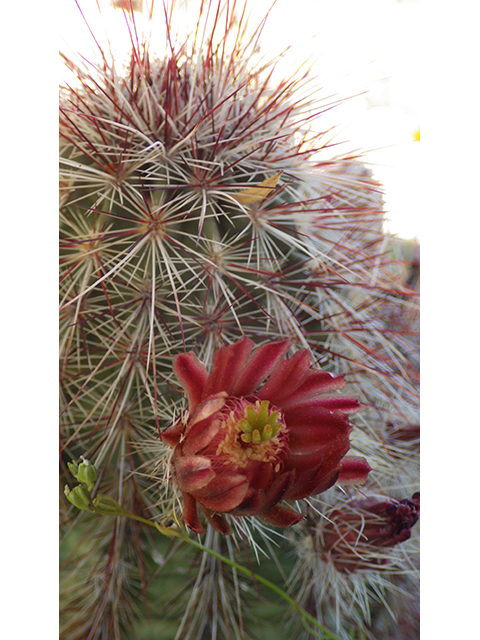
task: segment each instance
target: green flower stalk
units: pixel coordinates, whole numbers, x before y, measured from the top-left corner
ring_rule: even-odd
[[[200,639],[203,628],[217,638],[250,638],[255,631],[236,576],[223,594],[213,593],[203,560],[193,568],[184,564],[182,542],[173,538],[162,548],[145,522],[155,522],[157,534],[173,525],[183,531],[184,521],[202,531],[184,494],[195,495],[210,509],[204,541],[210,550],[227,548],[230,560],[241,547],[248,564],[272,554],[281,570],[295,548],[274,525],[287,522],[283,497],[295,502],[295,523],[312,509],[326,514],[344,495],[332,485],[353,470],[341,461],[348,449],[354,460],[363,459],[364,493],[400,496],[418,491],[418,443],[398,436],[418,424],[418,293],[410,280],[408,260],[395,240],[383,234],[382,191],[358,154],[337,156],[331,132],[322,131],[322,113],[333,106],[304,74],[274,82],[274,63],[261,57],[261,28],[250,30],[244,3],[203,0],[191,32],[177,22],[180,9],[173,0],[160,9],[165,38],[141,35],[139,14],[124,2],[125,40],[132,48],[124,65],[99,46],[97,58],[64,59],[71,78],[60,90],[60,325],[61,487],[74,477],[79,484],[62,497],[68,509],[62,529],[62,636],[69,639],[143,638],[142,621],[151,620],[158,634],[170,632]],[[188,406],[196,403],[175,376],[174,361],[194,362],[203,393],[204,371],[212,371],[218,350],[248,343],[261,350],[273,342],[285,345],[286,362],[309,361],[314,377],[327,376],[346,384],[351,404],[362,408],[349,423],[341,415],[341,397],[333,387],[326,400],[323,436],[336,452],[323,468],[320,432],[308,431],[294,411],[290,439],[273,466],[269,450],[287,434],[288,388],[295,385],[294,375],[285,377],[282,410],[261,395],[265,379],[258,372],[257,398],[235,394],[239,442],[197,433]],[[249,447],[270,455],[231,474],[231,504],[224,500],[219,514],[203,494],[205,475],[222,486],[217,461]],[[234,360],[214,374],[220,397],[230,395],[221,385],[241,371]],[[195,613],[180,620],[174,613],[181,592],[192,613],[199,602],[205,604],[200,627]],[[316,452],[314,464],[296,462],[310,440]],[[341,628],[347,612],[340,601],[334,601],[338,619],[328,622]],[[196,443],[212,449],[178,461]],[[268,505],[283,517],[264,524]],[[242,613],[230,627],[227,615],[241,604]],[[321,615],[321,592],[309,615]],[[231,536],[221,543],[212,527]],[[308,497],[318,488],[322,499]],[[189,428],[189,446],[181,440]],[[130,517],[118,517],[117,505]],[[411,560],[403,553],[404,570]],[[359,489],[348,488],[352,500]]]

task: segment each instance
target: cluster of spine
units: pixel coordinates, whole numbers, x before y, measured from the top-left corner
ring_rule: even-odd
[[[342,374],[365,408],[354,419],[353,453],[366,456],[373,470],[363,492],[403,499],[418,489],[418,296],[398,245],[384,234],[381,189],[358,157],[335,157],[331,134],[310,128],[331,105],[310,92],[307,77],[272,83],[273,64],[255,63],[261,30],[246,39],[246,20],[241,5],[203,2],[197,28],[184,42],[173,42],[172,12],[165,11],[168,47],[162,56],[150,53],[149,42],[138,42],[131,13],[125,13],[132,33],[132,56],[124,69],[102,54],[99,64],[66,62],[78,81],[62,88],[60,99],[60,359],[62,483],[68,483],[67,463],[86,455],[101,471],[96,485],[134,514],[161,522],[180,521],[181,504],[169,474],[169,452],[157,436],[186,406],[171,370],[175,354],[192,351],[209,367],[215,350],[246,335],[260,345],[265,340],[291,338],[292,349],[309,348],[314,362],[333,374]],[[71,509],[63,514],[64,547],[62,635],[66,638],[128,638],[133,620],[145,615],[154,543],[137,524],[123,524],[119,518],[104,518]],[[239,588],[211,591],[206,558],[192,568],[194,586],[178,637],[201,638],[207,632],[218,638],[250,638],[248,625],[242,623]],[[295,574],[300,596],[315,593],[314,612],[336,611],[334,623],[341,630],[346,622],[368,623],[371,592],[365,572],[346,577],[308,553],[310,573]],[[247,539],[256,553],[269,536],[255,520],[241,518],[234,523],[236,540]],[[333,489],[321,502],[311,499],[308,508],[319,521],[345,497]],[[399,555],[403,572],[414,577],[413,543]],[[301,529],[291,549],[302,549],[312,537]],[[353,589],[360,614],[345,608]],[[206,544],[218,545],[218,535],[209,531]],[[386,570],[378,582],[384,589],[390,578]],[[192,613],[199,594],[201,615]]]

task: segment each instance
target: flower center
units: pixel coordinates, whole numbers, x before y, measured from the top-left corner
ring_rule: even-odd
[[[250,405],[245,408],[245,417],[238,422],[238,426],[243,432],[240,437],[243,442],[257,444],[271,439],[277,435],[284,425],[283,423],[278,421],[281,412],[269,410],[269,401],[256,401],[255,405]]]
[[[280,470],[282,458],[281,454],[288,451],[287,443],[288,437],[288,431],[280,411],[271,408],[269,401],[261,401],[249,402],[242,398],[237,398],[234,405],[225,413],[221,430],[221,440],[218,444],[216,451],[216,456],[228,456],[228,462],[244,468],[250,460],[273,463],[276,473]]]

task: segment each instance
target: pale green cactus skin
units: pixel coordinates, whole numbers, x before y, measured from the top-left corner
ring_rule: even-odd
[[[186,405],[171,368],[175,354],[192,350],[208,367],[216,349],[246,335],[258,343],[288,337],[294,350],[308,348],[315,363],[332,373],[342,374],[365,408],[356,418],[351,452],[366,456],[374,470],[369,481],[371,489],[401,496],[418,488],[418,454],[413,443],[396,441],[391,433],[418,422],[417,292],[407,284],[408,268],[394,251],[394,241],[383,234],[382,190],[358,157],[332,158],[328,135],[308,130],[310,114],[323,108],[320,100],[298,98],[300,85],[293,79],[276,86],[268,80],[269,69],[252,67],[252,45],[236,39],[242,27],[229,12],[223,44],[215,48],[206,36],[201,47],[191,41],[156,58],[137,48],[126,71],[106,62],[103,67],[76,68],[81,86],[62,90],[60,124],[61,343],[60,356],[63,485],[70,480],[66,463],[86,455],[98,469],[101,491],[134,513],[160,521],[180,519],[181,505],[168,475],[168,452],[157,436]],[[70,558],[62,595],[64,602],[63,632],[65,638],[129,638],[131,622],[143,614],[132,598],[143,589],[155,546],[138,525],[69,510],[63,514],[68,547],[73,525],[90,527],[98,543],[86,533],[80,553]],[[252,637],[237,608],[233,613],[223,601],[222,616],[232,615],[232,626],[217,620],[220,637]],[[214,626],[211,618],[194,618],[194,623],[183,620],[179,638],[199,638]],[[228,552],[233,544],[208,533],[211,544]],[[251,542],[259,536],[244,523]],[[253,187],[261,187],[262,195],[251,196]],[[336,493],[331,491],[327,500],[334,504]],[[206,578],[203,564],[197,582]],[[117,586],[105,578],[110,570]],[[76,589],[84,590],[81,605]]]

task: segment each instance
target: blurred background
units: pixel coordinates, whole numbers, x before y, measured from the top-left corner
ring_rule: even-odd
[[[344,151],[362,151],[364,162],[372,168],[375,177],[385,188],[386,229],[403,239],[420,241],[422,233],[420,178],[420,126],[419,115],[421,38],[420,33],[420,4],[417,0],[276,0],[261,35],[261,54],[267,59],[278,59],[277,74],[286,78],[300,69],[311,68],[310,75],[322,92],[333,99],[344,98],[340,106],[321,115],[320,129],[335,127]],[[121,4],[129,6],[129,0],[77,0],[64,0],[59,4],[60,48],[69,57],[79,52],[89,60],[95,57],[96,49],[92,33],[100,45],[122,59],[129,49],[129,36]],[[137,29],[153,33],[161,52],[164,17],[161,1],[154,2],[153,19],[150,19],[152,0],[132,0]],[[201,0],[177,0],[176,10],[181,14],[186,30],[195,21],[201,6]],[[252,33],[264,17],[272,3],[267,2],[247,2]],[[62,67],[61,78],[66,75]]]

